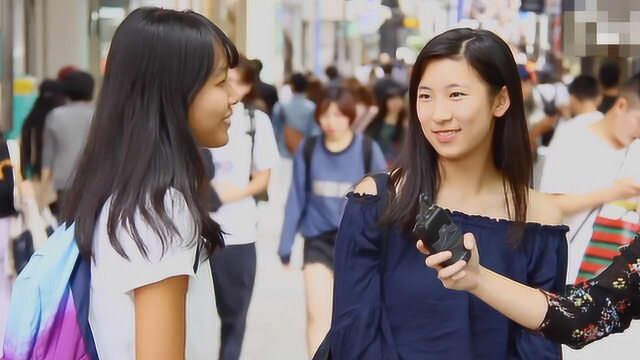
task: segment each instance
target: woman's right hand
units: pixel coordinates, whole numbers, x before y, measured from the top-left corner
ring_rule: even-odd
[[[480,277],[481,267],[479,263],[479,254],[477,250],[475,239],[471,233],[464,234],[464,245],[466,249],[471,250],[472,254],[469,263],[461,260],[450,266],[443,268],[441,264],[452,256],[451,252],[447,251],[439,253],[433,254],[429,252],[421,241],[417,241],[417,246],[420,251],[428,256],[426,260],[426,265],[434,269],[438,272],[438,277],[446,288],[456,290],[472,291],[478,286]]]

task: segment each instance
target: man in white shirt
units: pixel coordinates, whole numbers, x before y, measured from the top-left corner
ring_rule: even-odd
[[[565,214],[565,222],[570,228],[568,239],[570,243],[567,283],[573,284],[578,276],[579,269],[593,233],[593,225],[602,205],[621,200],[632,200],[640,195],[640,140],[640,94],[640,74],[635,76],[626,84],[611,110],[595,123],[571,126],[557,135],[546,159],[541,181],[541,190],[553,194],[554,199]],[[607,353],[599,344],[576,353],[565,349],[564,359],[603,359]],[[621,349],[635,344],[629,338],[619,342],[620,336],[604,340],[600,344],[608,343],[607,349],[614,347]]]
[[[540,186],[542,191],[555,194],[554,198],[565,214],[567,224],[571,227],[568,237],[570,241],[570,255],[567,282],[574,283],[579,266],[591,236],[593,222],[597,214],[595,210],[607,202],[631,198],[640,195],[640,177],[633,173],[640,168],[640,143],[634,140],[640,138],[640,75],[635,75],[625,86],[624,95],[618,99],[611,110],[598,121],[589,125],[585,124],[567,127],[566,131],[559,133],[546,158]]]
[[[243,58],[238,67],[229,71],[227,80],[234,90],[243,100],[234,107],[228,134],[229,138],[227,145],[210,150],[215,170],[215,174],[212,184],[223,205],[212,215],[225,233],[224,238],[225,248],[211,258],[211,265],[217,306],[221,324],[220,350],[218,360],[237,360],[240,356],[246,325],[246,319],[252,295],[256,273],[257,207],[255,196],[267,190],[272,170],[279,160],[279,154],[270,119],[265,113],[245,104],[250,104],[255,91],[252,79],[255,70],[247,64],[247,60]]]
[[[560,120],[556,128],[554,136],[550,143],[548,151],[554,151],[551,149],[557,142],[555,139],[566,137],[562,133],[570,130],[574,126],[588,126],[602,119],[604,115],[596,109],[601,100],[599,86],[595,78],[588,75],[578,75],[568,87],[569,97],[569,107],[572,118],[567,120]]]

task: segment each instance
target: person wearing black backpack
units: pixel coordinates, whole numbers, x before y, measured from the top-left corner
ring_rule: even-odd
[[[535,87],[533,91],[533,97],[540,111],[533,114],[528,118],[530,128],[529,131],[531,144],[534,151],[539,146],[548,146],[554,134],[555,128],[560,118],[570,118],[569,106],[570,100],[569,94],[566,86],[554,74],[554,70],[549,69],[539,72],[538,77],[541,83]]]
[[[277,146],[270,119],[260,108],[255,85],[257,78],[257,71],[253,64],[242,56],[237,67],[229,71],[228,81],[231,88],[241,97],[241,101],[235,106],[229,130],[229,142],[225,146],[210,150],[215,173],[211,182],[215,191],[218,195],[221,205],[213,215],[213,219],[219,223],[226,234],[224,240],[225,248],[210,258],[217,308],[221,324],[220,348],[218,360],[236,360],[240,358],[245,333],[247,316],[252,296],[256,274],[257,260],[256,250],[258,209],[256,201],[264,198],[270,181],[271,171],[276,165],[279,159]]]
[[[287,201],[285,215],[278,253],[283,264],[289,266],[292,246],[298,230],[304,238],[304,272],[307,314],[307,345],[309,356],[313,354],[329,327],[331,310],[333,274],[334,244],[340,220],[346,201],[345,196],[355,183],[368,173],[386,170],[385,158],[378,144],[368,137],[354,133],[350,126],[356,118],[356,105],[353,96],[346,90],[339,88],[330,91],[316,111],[316,118],[322,130],[322,135],[305,139],[295,154],[292,183]]]

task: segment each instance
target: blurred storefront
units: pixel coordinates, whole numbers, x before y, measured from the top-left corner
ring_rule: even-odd
[[[622,63],[625,75],[640,69],[640,64],[614,44],[609,45],[604,55],[578,54],[563,48],[567,24],[575,20],[575,14],[570,14],[562,6],[570,2],[559,0],[0,0],[0,56],[2,60],[1,89],[2,129],[7,130],[11,113],[13,79],[27,76],[38,81],[47,77],[55,77],[61,67],[70,65],[89,70],[100,80],[113,32],[132,9],[142,6],[159,6],[177,9],[192,9],[205,15],[221,26],[244,54],[251,58],[259,58],[264,64],[262,76],[265,81],[280,84],[294,71],[312,71],[321,77],[327,65],[335,65],[342,74],[355,74],[364,81],[382,56],[393,61],[411,64],[424,44],[435,35],[455,25],[491,29],[511,44],[518,63],[527,62],[541,68],[551,59],[567,70],[593,72],[605,56]]]

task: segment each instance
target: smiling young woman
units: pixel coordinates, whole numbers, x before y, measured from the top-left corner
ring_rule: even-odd
[[[520,82],[516,65],[508,45],[493,33],[484,30],[454,29],[434,37],[422,50],[414,66],[409,91],[409,126],[398,167],[392,169],[387,186],[378,187],[372,178],[365,179],[349,197],[336,242],[334,310],[330,342],[334,358],[397,359],[401,358],[422,359],[498,360],[507,359],[560,359],[560,346],[527,332],[474,297],[464,293],[454,293],[444,288],[433,270],[424,266],[424,260],[410,234],[418,212],[419,197],[422,192],[447,211],[455,224],[464,232],[474,233],[486,267],[520,281],[550,290],[561,290],[566,272],[566,227],[559,225],[561,214],[550,200],[529,188],[532,170],[532,159],[528,140]]]
[[[76,239],[82,255],[91,260],[91,279],[89,319],[99,357],[103,359],[173,360],[202,358],[213,354],[212,342],[215,331],[209,324],[215,313],[210,267],[198,265],[222,243],[222,232],[219,225],[209,217],[206,193],[209,189],[199,147],[219,147],[227,143],[228,118],[238,98],[226,83],[227,69],[235,66],[239,57],[236,48],[221,30],[202,15],[189,11],[182,12],[157,8],[140,8],[131,12],[117,29],[108,54],[106,70],[89,135],[65,204],[64,219],[68,224],[75,223]]]

